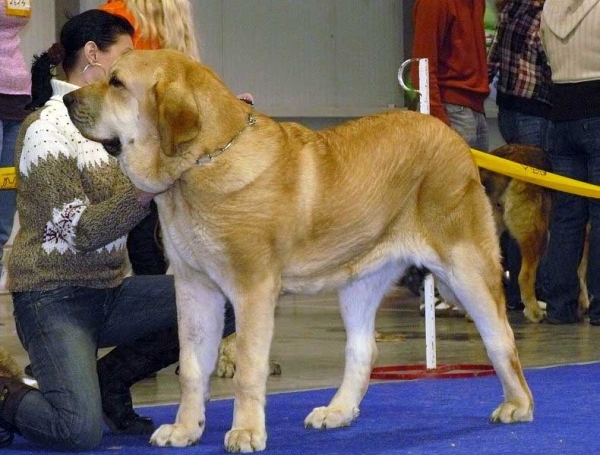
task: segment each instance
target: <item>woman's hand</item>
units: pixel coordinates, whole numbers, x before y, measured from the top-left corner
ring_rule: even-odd
[[[134,187],[137,196],[140,202],[143,207],[148,207],[150,203],[156,195],[156,193],[152,193],[146,192],[136,187]]]

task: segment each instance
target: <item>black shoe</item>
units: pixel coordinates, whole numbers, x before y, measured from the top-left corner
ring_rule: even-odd
[[[590,319],[589,323],[594,326],[600,326],[600,319]]]
[[[515,300],[511,301],[507,300],[506,302],[506,306],[508,310],[513,311],[520,311],[524,310],[525,306],[521,301],[519,298],[519,300]]]
[[[116,434],[139,435],[151,435],[155,430],[155,426],[152,420],[147,417],[140,416],[134,411],[129,390],[120,393],[102,392],[102,397],[103,417],[106,424],[112,432]]]

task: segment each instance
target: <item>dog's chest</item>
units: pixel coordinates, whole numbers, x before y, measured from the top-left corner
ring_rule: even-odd
[[[217,240],[218,236],[198,212],[189,212],[176,207],[171,199],[166,196],[160,196],[155,199],[158,207],[163,241],[168,258],[171,262],[178,261],[184,262],[187,266],[199,271],[205,271],[221,266],[223,254],[221,245]]]

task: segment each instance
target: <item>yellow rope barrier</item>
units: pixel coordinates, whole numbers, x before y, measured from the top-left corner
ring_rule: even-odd
[[[0,169],[0,190],[13,189],[17,188],[17,178],[16,171],[14,167],[4,167]]]
[[[569,193],[592,198],[600,198],[600,186],[593,185],[588,183],[582,182],[518,163],[495,156],[491,154],[472,149],[471,150],[477,166],[514,178],[534,184]]]
[[[586,197],[596,198],[600,198],[600,186],[590,184],[565,177],[498,157],[491,154],[472,149],[471,150],[477,166],[514,178],[541,186]],[[0,168],[0,190],[17,188],[17,175],[14,167]]]

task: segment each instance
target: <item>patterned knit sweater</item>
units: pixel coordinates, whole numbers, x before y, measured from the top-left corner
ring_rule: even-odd
[[[49,290],[64,286],[85,286],[95,288],[107,288],[116,286],[123,280],[126,255],[126,235],[148,212],[140,203],[132,184],[121,172],[117,160],[109,156],[101,144],[85,139],[72,123],[62,99],[63,95],[79,87],[57,80],[52,80],[53,96],[44,107],[27,118],[18,137],[16,149],[19,177],[17,204],[21,227],[14,241],[8,265],[10,280],[9,287],[12,292],[35,290]]]

